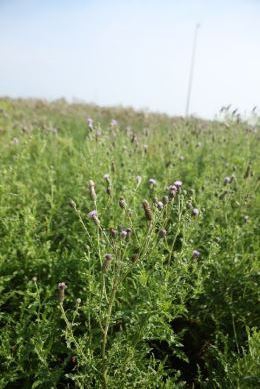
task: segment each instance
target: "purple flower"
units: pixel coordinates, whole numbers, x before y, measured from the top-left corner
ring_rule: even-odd
[[[174,184],[177,188],[178,190],[182,185],[182,181],[178,180],[177,179],[174,183]]]
[[[174,198],[178,190],[177,186],[175,185],[170,185],[168,189],[169,189],[169,194],[171,198]]]
[[[128,232],[126,230],[122,230],[120,236],[121,234],[121,238],[124,239],[128,236]]]
[[[111,127],[116,127],[118,125],[118,121],[114,119],[112,119],[111,122]]]
[[[98,211],[94,210],[88,213],[88,217],[91,219],[93,219],[97,217],[97,212]]]

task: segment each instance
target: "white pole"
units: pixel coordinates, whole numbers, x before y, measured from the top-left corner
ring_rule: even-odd
[[[186,103],[186,107],[185,116],[187,117],[189,114],[190,103],[192,87],[193,79],[194,72],[195,58],[197,43],[197,39],[198,33],[200,26],[200,24],[197,24],[195,28],[193,44],[191,60],[190,67],[189,79],[188,86],[187,98]]]

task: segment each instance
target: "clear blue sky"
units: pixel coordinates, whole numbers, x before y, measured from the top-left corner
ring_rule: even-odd
[[[69,99],[78,98],[104,105],[113,105],[120,104],[177,114],[184,114],[187,89],[189,68],[194,28],[197,22],[201,23],[199,34],[191,103],[191,111],[205,117],[212,117],[222,105],[230,103],[242,111],[249,111],[255,105],[260,105],[260,1],[256,0],[213,1],[209,0],[192,1],[162,0],[38,0],[0,0],[0,95],[31,97],[59,98],[63,96]]]

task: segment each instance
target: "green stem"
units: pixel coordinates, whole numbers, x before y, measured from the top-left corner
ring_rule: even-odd
[[[117,289],[117,285],[119,285],[115,282],[114,282],[108,308],[105,324],[103,335],[102,346],[102,361],[103,365],[102,368],[103,388],[106,389],[107,387],[107,373],[108,369],[106,357],[106,348],[108,337],[108,333],[110,325],[111,317]]]

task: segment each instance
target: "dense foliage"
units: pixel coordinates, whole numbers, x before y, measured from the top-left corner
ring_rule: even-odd
[[[63,100],[52,103],[41,101],[0,99],[0,194],[0,276],[0,362],[1,366],[0,387],[5,388],[253,388],[260,386],[259,277],[259,247],[257,201],[259,181],[259,125],[250,126],[231,117],[224,122],[177,118],[122,109],[103,109],[82,104],[68,104]]]

